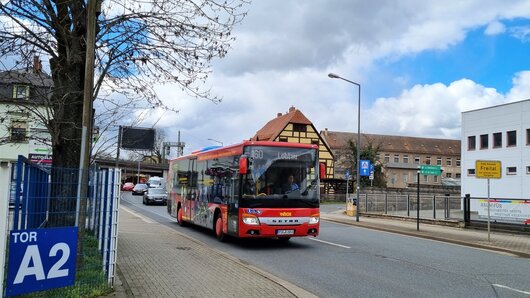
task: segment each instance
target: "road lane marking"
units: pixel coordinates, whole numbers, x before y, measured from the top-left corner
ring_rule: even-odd
[[[492,286],[506,289],[520,293],[528,295],[530,295],[530,292],[526,291],[524,291],[516,289],[506,286],[498,284],[492,284]]]
[[[122,206],[119,207],[121,208],[125,211],[139,218],[143,221],[147,223],[155,223],[155,222],[141,215],[130,209],[129,208],[122,205]]]
[[[352,248],[344,245],[342,245],[326,241],[315,238],[307,238],[310,240],[319,242],[331,245],[340,247],[349,249]]]

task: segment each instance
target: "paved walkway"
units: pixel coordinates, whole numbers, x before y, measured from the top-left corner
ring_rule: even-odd
[[[308,292],[259,269],[244,263],[233,257],[210,247],[177,231],[157,223],[122,206],[120,212],[118,251],[118,274],[115,286],[116,291],[106,297],[315,297]],[[491,232],[489,242],[487,231],[426,224],[420,224],[420,231],[416,230],[416,222],[386,218],[362,216],[357,223],[355,217],[347,216],[341,206],[321,210],[321,219],[363,227],[481,248],[494,250],[530,258],[530,236],[511,233]]]

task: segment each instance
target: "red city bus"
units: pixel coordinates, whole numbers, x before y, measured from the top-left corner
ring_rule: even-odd
[[[179,225],[189,223],[212,229],[221,242],[227,235],[240,238],[276,238],[288,241],[291,237],[310,236],[317,236],[319,232],[320,213],[319,208],[319,180],[320,170],[318,162],[318,145],[277,142],[246,141],[235,145],[199,151],[170,161],[167,188],[169,196],[167,210],[170,215],[177,218]]]

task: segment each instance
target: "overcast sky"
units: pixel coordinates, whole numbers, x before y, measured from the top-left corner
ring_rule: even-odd
[[[357,87],[344,81],[327,78],[330,71],[361,84],[361,132],[367,133],[460,139],[461,112],[530,98],[530,1],[443,1],[379,0],[375,1],[327,0],[255,0],[248,7],[248,15],[233,32],[237,39],[227,57],[214,63],[213,74],[206,87],[224,99],[221,103],[215,104],[207,100],[193,99],[179,92],[177,87],[169,85],[156,87],[158,94],[169,105],[179,110],[178,114],[154,110],[139,126],[149,126],[158,121],[156,127],[165,131],[166,141],[177,141],[177,131],[181,130],[181,140],[187,143],[185,153],[218,143],[207,139],[214,139],[226,145],[248,139],[279,112],[285,113],[291,105],[302,111],[313,123],[318,130],[357,131]]]

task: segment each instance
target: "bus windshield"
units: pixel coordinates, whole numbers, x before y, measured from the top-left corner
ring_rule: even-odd
[[[318,201],[318,185],[316,168],[317,162],[316,149],[294,148],[272,147],[253,146],[246,148],[245,152],[249,158],[249,172],[244,176],[243,185],[243,191],[242,198],[249,200],[267,200],[278,199]]]

